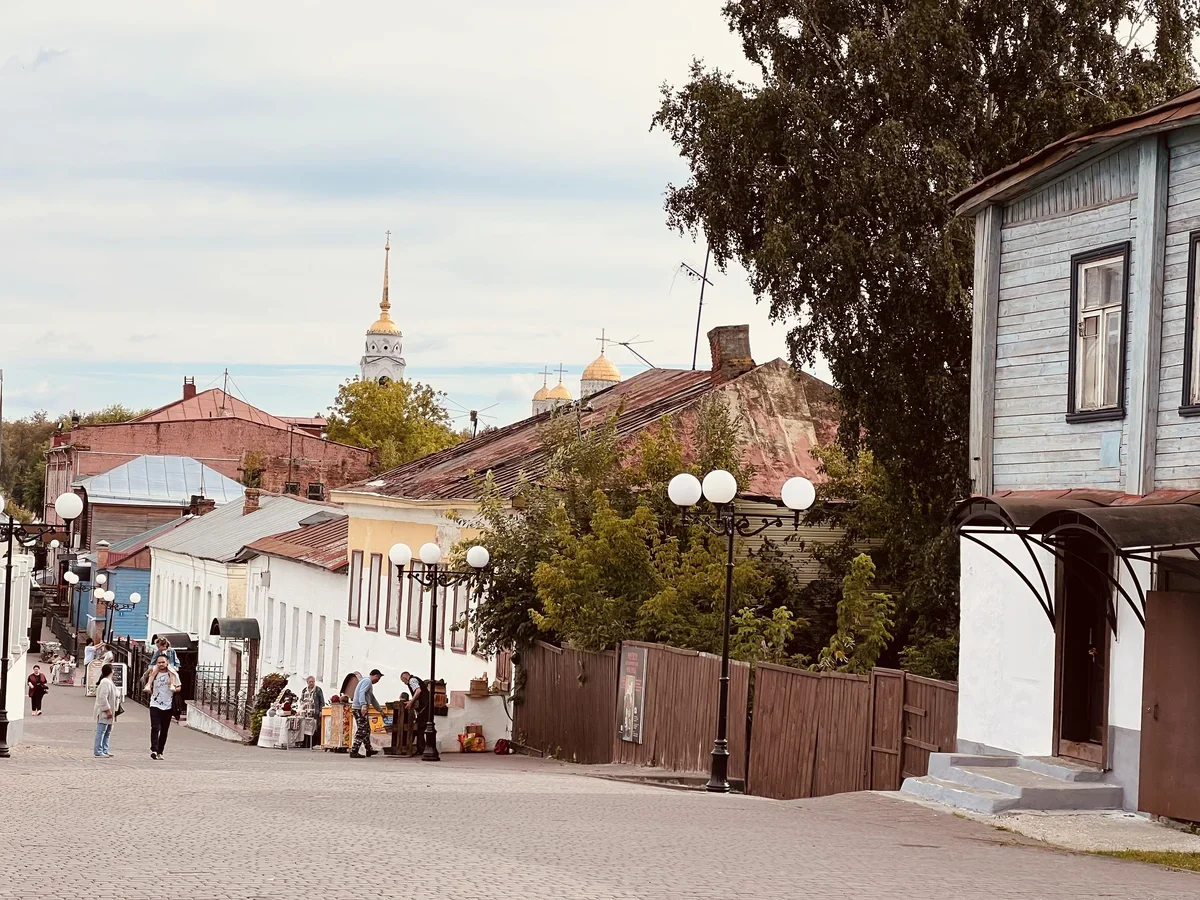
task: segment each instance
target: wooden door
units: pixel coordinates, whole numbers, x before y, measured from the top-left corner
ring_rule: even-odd
[[[1068,540],[1065,564],[1062,568],[1057,613],[1058,682],[1056,726],[1056,755],[1102,767],[1106,766],[1108,662],[1110,630],[1107,618],[1109,599],[1113,589],[1101,572],[1111,571],[1112,560],[1095,539],[1084,537]]]
[[[1200,715],[1200,599],[1199,593],[1155,592],[1148,593],[1145,634],[1139,792],[1139,808],[1147,813],[1200,822]]]

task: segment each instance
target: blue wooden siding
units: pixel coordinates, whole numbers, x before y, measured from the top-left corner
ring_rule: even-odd
[[[136,609],[114,612],[113,635],[143,641],[147,640],[150,579],[150,570],[121,568],[109,573],[110,582],[109,587],[116,595],[116,603],[129,603],[129,594],[136,592],[140,594],[142,599]]]

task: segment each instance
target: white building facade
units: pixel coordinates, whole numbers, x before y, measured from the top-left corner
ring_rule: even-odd
[[[9,644],[7,651],[9,662],[9,679],[5,705],[9,722],[8,742],[11,747],[21,743],[25,719],[27,654],[30,645],[28,634],[31,616],[31,578],[34,560],[32,555],[17,551],[12,560],[12,589],[9,630]],[[0,592],[5,589],[5,568],[0,561]]]
[[[970,447],[973,494],[954,516],[962,547],[958,745],[959,752],[1056,758],[1070,765],[1098,770],[1122,791],[1124,807],[1177,818],[1200,819],[1195,734],[1200,715],[1200,430],[1199,305],[1196,301],[1200,256],[1200,97],[1185,95],[1160,109],[1069,138],[980,183],[959,197],[959,212],[977,219]]]

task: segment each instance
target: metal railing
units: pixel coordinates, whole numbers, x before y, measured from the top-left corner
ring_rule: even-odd
[[[198,677],[195,704],[207,710],[217,717],[248,730],[250,726],[252,704],[248,700],[246,687],[230,677],[221,678]]]

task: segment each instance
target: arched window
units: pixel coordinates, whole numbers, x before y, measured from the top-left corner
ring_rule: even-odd
[[[386,375],[384,376],[380,376],[378,380],[379,385],[386,387],[391,383],[391,379]]]

